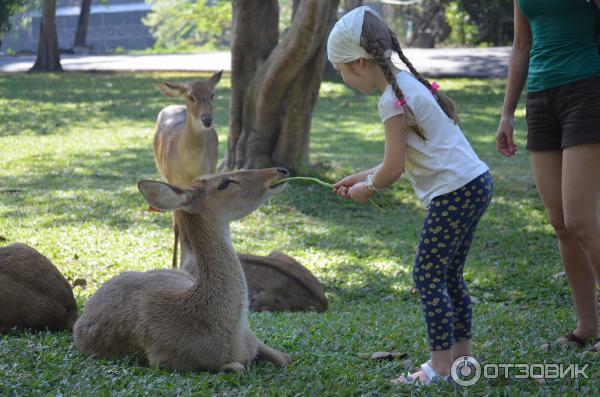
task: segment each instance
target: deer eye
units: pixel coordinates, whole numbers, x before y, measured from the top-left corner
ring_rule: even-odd
[[[230,184],[231,183],[235,183],[235,181],[231,179],[225,179],[219,184],[218,189],[219,190],[225,190]]]

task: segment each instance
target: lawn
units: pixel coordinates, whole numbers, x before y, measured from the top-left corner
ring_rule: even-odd
[[[418,365],[428,358],[425,328],[417,296],[411,293],[413,254],[424,212],[404,177],[391,188],[374,199],[386,212],[342,200],[318,184],[295,183],[245,219],[232,225],[233,243],[238,251],[262,255],[278,249],[298,259],[322,281],[331,305],[328,313],[250,314],[250,324],[260,339],[292,356],[293,364],[283,371],[268,364],[255,365],[245,374],[183,374],[140,366],[130,361],[103,361],[86,358],[73,347],[71,333],[15,333],[0,337],[0,395],[34,396],[59,395],[308,395],[400,395],[416,393],[412,388],[391,385],[389,380],[404,371],[401,361],[364,361],[357,354],[374,351],[402,351]],[[67,74],[59,75],[0,75],[0,244],[18,241],[31,245],[49,258],[69,280],[86,279],[87,285],[73,288],[81,312],[89,296],[103,283],[123,271],[170,267],[171,243],[170,215],[149,212],[135,184],[141,179],[159,179],[152,155],[152,140],[157,112],[172,101],[153,88],[158,81],[185,81],[204,76],[195,74]],[[566,279],[555,275],[562,270],[555,239],[535,190],[524,145],[523,110],[519,111],[517,142],[522,152],[514,159],[505,159],[495,152],[494,137],[503,96],[504,80],[442,79],[442,89],[458,103],[463,130],[494,176],[496,196],[481,222],[465,271],[471,294],[479,300],[474,309],[474,356],[489,363],[586,363],[588,379],[548,380],[542,384],[530,379],[509,379],[483,380],[468,389],[453,384],[425,389],[426,395],[494,395],[587,396],[600,395],[598,359],[578,357],[579,350],[539,352],[539,345],[574,329],[575,323]],[[311,161],[315,166],[304,173],[330,181],[377,164],[383,154],[383,134],[377,112],[377,96],[362,96],[338,83],[323,83],[312,123]],[[227,139],[229,80],[224,77],[216,94],[215,121],[219,133],[221,159]]]

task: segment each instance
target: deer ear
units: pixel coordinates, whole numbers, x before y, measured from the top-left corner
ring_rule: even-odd
[[[147,202],[151,206],[160,210],[173,210],[178,209],[184,206],[188,199],[188,194],[184,191],[176,187],[163,182],[144,180],[138,183],[138,188]]]
[[[223,71],[222,70],[214,74],[209,78],[208,82],[213,88],[217,85],[220,80],[222,76]]]
[[[172,83],[166,82],[167,83],[158,84],[157,87],[165,96],[172,97],[178,97],[182,95],[187,92],[187,87],[184,85],[176,83]]]

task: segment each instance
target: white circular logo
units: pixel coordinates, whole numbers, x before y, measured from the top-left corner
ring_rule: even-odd
[[[478,361],[474,357],[468,356],[463,356],[456,359],[453,363],[451,369],[451,375],[454,382],[462,386],[469,386],[473,385],[478,382],[481,376],[481,367]]]

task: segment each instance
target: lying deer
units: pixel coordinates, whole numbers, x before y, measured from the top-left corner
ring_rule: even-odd
[[[0,247],[0,333],[5,333],[15,327],[19,329],[47,330],[71,330],[78,315],[76,302],[70,285],[57,268],[44,256],[34,249],[24,244],[15,243],[4,247]]]
[[[170,184],[182,188],[190,184],[196,177],[206,174],[211,174],[215,172],[218,158],[218,138],[213,124],[212,109],[212,101],[215,89],[222,76],[222,71],[212,75],[208,80],[182,84],[174,83],[163,83],[158,86],[159,90],[168,97],[177,98],[181,97],[186,101],[186,105],[174,105],[168,106],[161,110],[158,116],[156,132],[154,138],[154,154],[157,167],[162,178]],[[174,246],[173,267],[177,266],[178,229],[174,223],[175,242]]]
[[[125,272],[104,284],[90,299],[83,314],[76,323],[74,329],[75,346],[86,355],[102,358],[115,358],[130,355],[153,366],[163,365],[177,371],[220,370],[243,371],[253,360],[265,360],[284,367],[291,362],[289,356],[267,346],[257,339],[248,324],[248,309],[247,286],[241,265],[231,243],[229,222],[244,217],[256,209],[271,196],[280,192],[284,185],[271,186],[288,174],[286,169],[269,169],[240,171],[224,174],[202,176],[183,189],[162,182],[145,181],[139,182],[139,189],[149,205],[161,210],[173,210],[182,234],[190,243],[191,250],[196,259],[198,279],[181,270],[157,270],[145,272]]]
[[[248,288],[249,298],[249,305],[252,311],[305,311],[314,310],[318,312],[327,312],[329,304],[322,285],[318,279],[305,267],[293,258],[281,252],[273,251],[267,256],[259,256],[247,254],[237,254],[242,264]]]

